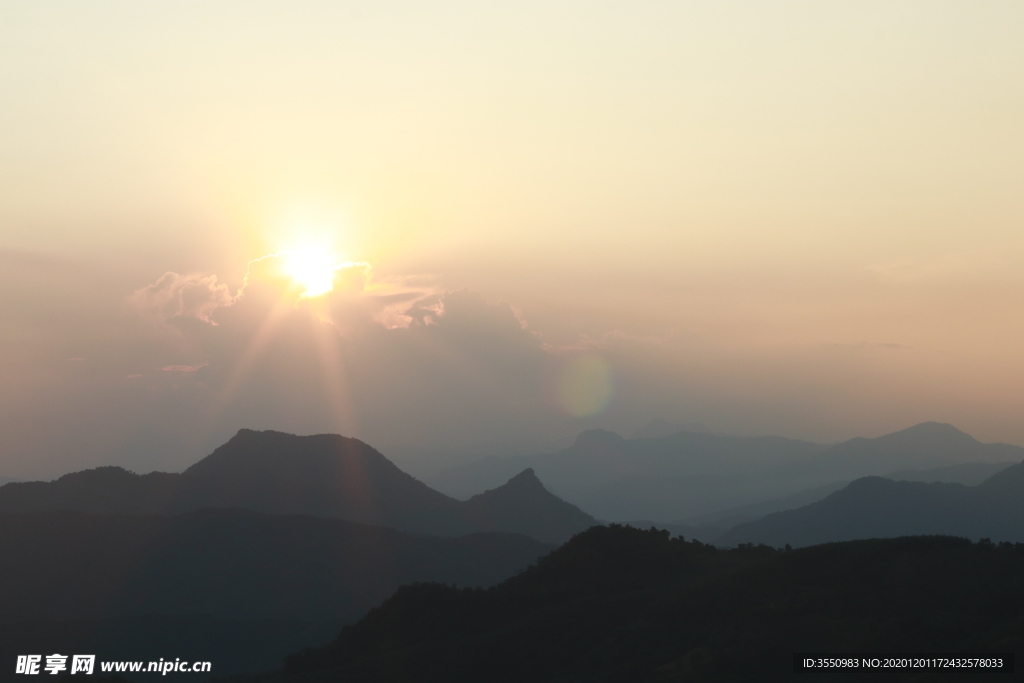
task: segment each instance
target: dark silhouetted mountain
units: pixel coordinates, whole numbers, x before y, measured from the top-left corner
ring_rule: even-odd
[[[190,467],[181,476],[182,499],[186,509],[205,507],[237,507],[274,513],[298,513],[332,517],[423,533],[459,534],[474,530],[461,519],[458,502],[434,490],[402,471],[373,448],[356,439],[326,434],[303,437],[271,431],[243,430],[211,454]]]
[[[291,650],[328,641],[342,624],[359,618],[405,583],[426,580],[469,586],[491,585],[523,569],[552,547],[518,534],[489,533],[450,538],[414,536],[389,529],[311,516],[272,516],[245,510],[208,509],[173,516],[97,514],[65,511],[0,515],[0,661],[13,661],[16,654],[64,652],[91,653],[108,660],[137,660],[173,656],[214,662],[217,676],[269,667]]]
[[[407,585],[324,648],[307,649],[288,658],[283,670],[239,681],[277,682],[359,681],[363,683],[434,683],[552,681],[793,681],[793,652],[1007,652],[1024,646],[1024,581],[1024,546],[995,546],[942,536],[852,542],[785,552],[762,546],[727,550],[671,538],[668,533],[611,526],[591,528],[526,571],[488,590],[462,590],[434,584]],[[884,680],[931,680],[919,670]]]
[[[358,440],[334,435],[297,436],[271,431],[260,432],[243,429],[235,437],[181,474],[157,473],[137,475],[116,467],[105,467],[69,474],[53,482],[14,483],[0,487],[0,512],[24,512],[62,509],[112,514],[173,514],[209,507],[247,509],[276,514],[305,514],[343,519],[419,533],[446,536],[493,530],[529,533],[546,541],[561,542],[597,521],[544,491],[539,482],[533,487],[511,483],[474,502],[461,502],[436,491],[402,471],[373,448]]]
[[[1003,469],[981,484],[971,487],[956,484],[897,481],[876,477],[858,479],[843,489],[816,503],[796,509],[772,514],[758,520],[738,525],[718,538],[717,543],[728,545],[744,542],[755,542],[775,545],[790,544],[795,547],[844,540],[923,534],[943,534],[1017,542],[1024,541],[1024,462]]]
[[[1024,448],[1005,444],[984,444],[951,426],[938,423],[926,423],[873,439],[857,438],[830,447],[777,437],[735,437],[683,432],[661,437],[625,440],[607,431],[583,432],[572,447],[553,454],[489,459],[452,469],[432,481],[439,490],[461,497],[493,486],[525,467],[531,467],[554,494],[603,519],[616,521],[643,519],[689,524],[691,519],[751,505],[772,505],[772,501],[842,484],[863,476],[886,476],[899,470],[903,477],[914,476],[906,470],[930,470],[936,480],[980,475],[990,464],[1024,460]],[[935,469],[963,465],[966,469],[958,472]]]
[[[149,614],[202,614],[223,618],[267,618],[288,617],[350,619],[379,603],[404,582],[430,580],[470,586],[492,584],[527,566],[551,547],[519,534],[487,533],[448,538],[414,536],[389,529],[311,516],[273,516],[244,510],[208,509],[172,516],[134,515],[100,515],[75,511],[0,515],[0,617],[27,619],[88,619]]]

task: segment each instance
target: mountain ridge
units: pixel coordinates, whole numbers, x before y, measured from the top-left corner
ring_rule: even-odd
[[[837,444],[825,445],[773,436],[742,437],[680,431],[664,436],[627,439],[606,430],[582,431],[572,446],[555,453],[486,459],[451,469],[429,480],[438,489],[459,498],[491,486],[525,467],[532,467],[555,494],[605,520],[620,522],[641,519],[671,523],[764,503],[867,476],[886,476],[895,472],[912,479],[917,471],[963,466],[962,478],[973,482],[988,471],[984,466],[1024,460],[1024,447],[998,443],[986,444],[947,423],[926,422],[874,438],[858,437]]]
[[[863,477],[811,505],[767,515],[760,519],[740,524],[721,535],[715,542],[726,545],[749,542],[777,545],[790,544],[795,547],[867,538],[893,537],[906,535],[939,534],[1013,542],[1024,541],[1024,461],[1001,470],[975,486],[952,483],[893,480],[881,477]]]
[[[111,514],[178,514],[202,508],[241,508],[272,514],[307,514],[381,526],[419,534],[453,536],[485,531],[525,532],[543,542],[559,542],[598,522],[592,517],[548,492],[539,481],[525,487],[517,477],[473,503],[455,500],[435,490],[398,468],[379,452],[358,439],[329,434],[298,436],[280,432],[243,429],[215,451],[179,474],[165,473],[134,474],[118,467],[104,467],[67,474],[53,482],[17,482],[0,487],[0,513],[58,510],[62,509]],[[539,515],[531,506],[547,511]]]

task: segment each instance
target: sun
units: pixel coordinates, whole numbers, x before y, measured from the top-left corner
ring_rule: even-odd
[[[314,246],[304,246],[296,248],[282,250],[279,254],[283,260],[282,268],[285,274],[297,284],[303,288],[302,297],[315,297],[324,295],[332,291],[334,287],[334,273],[342,266],[329,250]]]

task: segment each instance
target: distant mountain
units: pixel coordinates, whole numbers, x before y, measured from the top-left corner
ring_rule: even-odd
[[[841,481],[804,490],[779,498],[685,519],[677,523],[678,528],[689,527],[686,536],[694,536],[705,542],[713,542],[729,529],[739,524],[755,520],[773,513],[802,507],[823,499],[830,494],[843,488],[851,482]],[[999,463],[967,463],[923,470],[906,470],[890,473],[885,478],[900,481],[910,481],[942,483],[955,483],[971,486],[978,484],[995,474],[1015,464],[1011,462]],[[676,528],[671,526],[660,525],[660,528]]]
[[[698,529],[718,530],[717,534],[696,537],[705,542],[712,542],[728,529],[742,523],[754,520],[775,512],[797,508],[823,499],[830,494],[845,487],[850,482],[836,482],[836,483],[804,490],[784,497],[737,507],[714,513],[686,519],[680,522]]]
[[[855,438],[832,447],[815,459],[814,469],[836,479],[849,479],[866,476],[885,476],[895,471],[929,469],[968,463],[992,463],[1019,462],[1024,459],[1024,448],[1002,443],[984,444],[949,424],[933,422],[925,422],[897,432],[873,439]]]
[[[966,463],[921,470],[904,470],[887,473],[886,478],[897,480],[929,482],[958,483],[968,486],[976,486],[1001,471],[1016,464],[1016,462],[980,462],[978,463]]]
[[[489,441],[443,447],[418,445],[390,446],[386,449],[387,457],[404,471],[423,481],[428,482],[439,473],[451,468],[470,464],[486,457],[508,457],[553,452],[565,447],[566,439],[531,439],[525,437],[514,441]]]
[[[692,681],[696,683],[797,680],[791,665],[793,652],[1011,652],[1024,646],[1024,582],[1024,550],[945,537],[910,538],[837,544],[786,552],[762,546],[725,550],[670,538],[668,533],[613,527],[593,527],[538,562],[536,566],[488,590],[469,591],[428,584],[404,587],[325,647],[304,650],[288,657],[282,670],[240,679],[237,683],[317,683],[321,681],[412,683],[559,681]],[[883,680],[932,680],[925,671],[915,670],[905,675],[897,671]],[[809,680],[834,680],[809,673]]]
[[[657,438],[661,438],[673,435],[683,431],[698,433],[712,433],[703,423],[696,422],[676,423],[660,419],[656,419],[646,425],[636,430],[630,435],[629,439]]]
[[[116,467],[106,467],[69,474],[53,482],[13,483],[0,487],[0,513],[63,510],[116,514],[173,514],[204,508],[241,508],[276,514],[306,514],[378,525],[416,533],[451,536],[493,530],[528,533],[541,540],[559,542],[596,523],[595,519],[546,492],[534,476],[532,487],[516,479],[473,502],[461,502],[436,491],[402,471],[373,448],[358,440],[334,435],[297,436],[271,431],[242,430],[235,437],[181,474],[157,473],[138,475]]]
[[[1024,462],[1002,470],[977,486],[970,487],[957,484],[896,481],[878,477],[861,478],[821,501],[800,508],[768,515],[761,519],[738,525],[718,538],[715,542],[724,545],[751,542],[779,545],[790,544],[795,547],[845,540],[927,534],[941,534],[1017,542],[1024,541]]]
[[[462,506],[466,516],[474,527],[497,531],[515,531],[543,541],[562,542],[578,532],[595,525],[596,520],[576,507],[558,498],[547,491],[532,469],[526,469],[502,486],[482,493],[465,502]]]
[[[507,458],[490,458],[452,469],[430,481],[436,488],[459,498],[491,487],[529,466],[553,493],[604,520],[622,521],[644,519],[691,525],[691,518],[722,513],[740,507],[763,504],[771,507],[773,500],[802,495],[801,491],[822,490],[865,476],[885,476],[898,471],[903,478],[923,476],[936,480],[975,481],[985,472],[991,473],[1007,462],[1024,460],[1024,448],[1006,444],[984,444],[948,424],[925,423],[878,438],[857,438],[831,446],[775,437],[733,437],[682,431],[667,436],[627,440],[612,432],[593,430],[581,433],[574,445],[557,453]]]
[[[777,437],[731,437],[682,431],[665,437],[628,440],[607,430],[590,430],[581,433],[571,447],[553,454],[485,459],[471,465],[451,469],[430,482],[441,491],[461,497],[490,488],[526,467],[530,467],[553,493],[603,519],[617,520],[640,519],[677,520],[687,516],[750,502],[750,497],[771,498],[774,490],[764,487],[764,473],[783,466],[792,466],[822,452],[825,446]]]

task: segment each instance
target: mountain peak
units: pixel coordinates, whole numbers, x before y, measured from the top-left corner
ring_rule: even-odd
[[[980,444],[975,438],[950,424],[937,422],[923,422],[905,429],[879,437],[873,441],[908,447],[931,448],[939,447],[974,446]]]
[[[476,527],[519,532],[547,542],[561,543],[576,533],[597,524],[596,520],[573,505],[559,498],[547,490],[531,468],[527,468],[501,486],[479,494],[462,504],[468,516]]]
[[[202,459],[185,470],[184,474],[191,477],[236,477],[244,473],[257,473],[262,476],[276,470],[283,476],[294,476],[304,471],[310,476],[324,476],[346,462],[364,462],[368,466],[398,471],[385,457],[368,445],[356,439],[335,434],[321,434],[302,436],[270,430],[260,431],[242,428],[227,442]]]
[[[951,424],[933,421],[926,421],[893,433],[887,436],[894,436],[898,434],[907,435],[941,437],[948,438],[952,436],[961,438],[966,437],[975,440],[970,435]]]
[[[537,476],[532,468],[528,468],[508,480],[505,484],[486,491],[473,497],[473,499],[509,499],[514,498],[520,501],[524,497],[536,498],[538,495],[544,497],[552,496]]]
[[[526,488],[524,487],[535,488],[544,488],[542,483],[536,475],[533,468],[527,468],[519,474],[509,479],[507,483],[502,488],[507,487]]]

